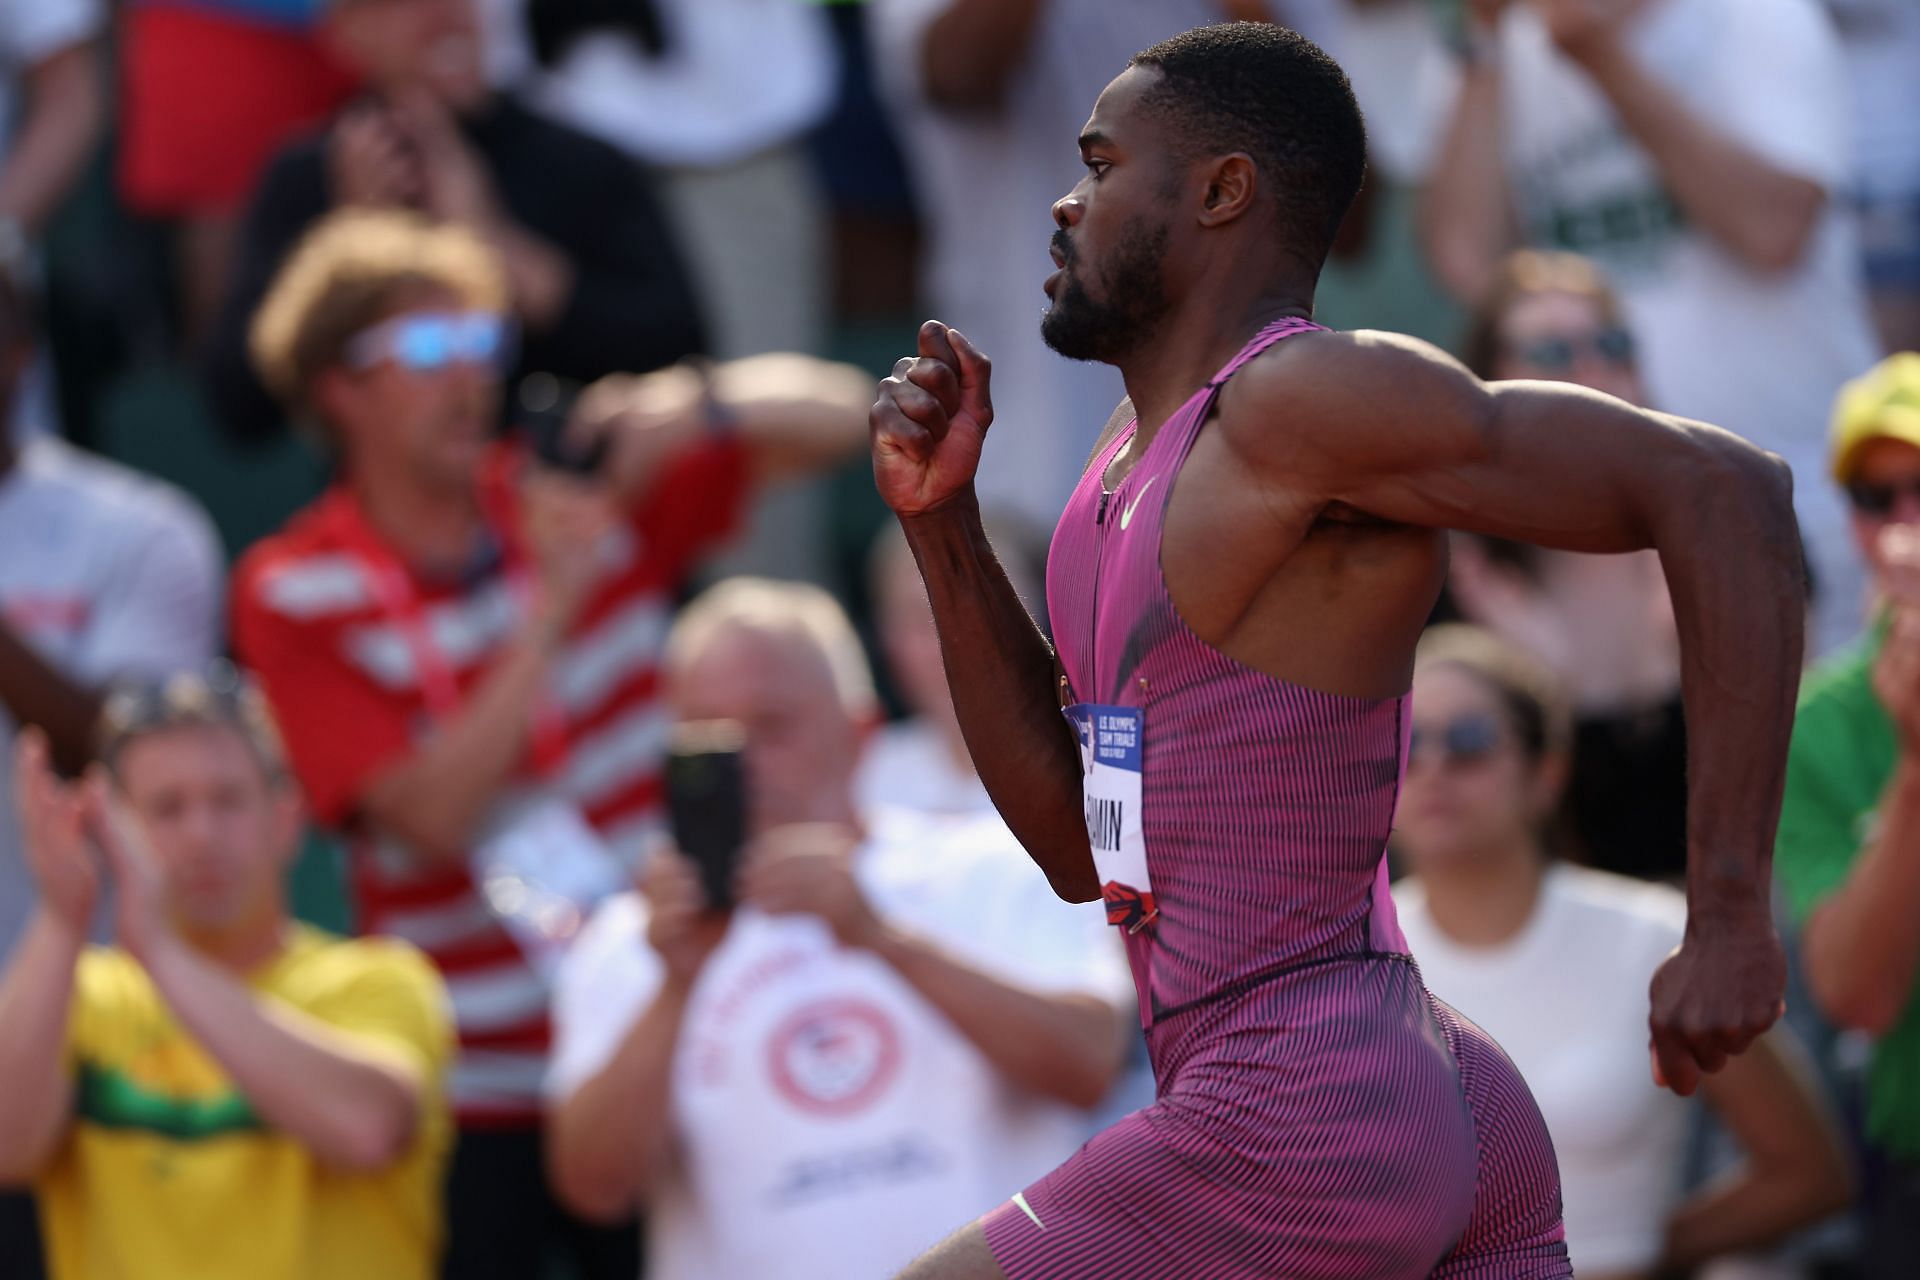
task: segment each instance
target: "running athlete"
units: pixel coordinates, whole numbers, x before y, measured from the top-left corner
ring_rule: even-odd
[[[1238,23],[1194,30],[1145,51],[1103,92],[1079,141],[1087,174],[1059,204],[1044,338],[1064,355],[1118,365],[1129,392],[1059,523],[1047,585],[1058,660],[1009,587],[982,532],[972,479],[991,416],[988,360],[960,334],[932,321],[886,383],[871,417],[876,478],[922,565],[969,748],[1000,811],[1063,898],[1104,901],[1129,949],[1159,1097],[908,1269],[909,1280],[1566,1277],[1557,1173],[1538,1109],[1498,1047],[1426,992],[1395,921],[1382,860],[1406,753],[1411,655],[1446,570],[1446,528],[1589,552],[1661,551],[1680,624],[1692,760],[1687,939],[1652,982],[1654,1073],[1683,1094],[1768,1027],[1780,1013],[1785,965],[1768,913],[1768,868],[1801,649],[1803,595],[1787,468],[1727,433],[1556,384],[1483,384],[1436,349],[1392,334],[1329,332],[1309,322],[1318,270],[1364,169],[1364,129],[1344,75],[1317,47],[1284,29]]]

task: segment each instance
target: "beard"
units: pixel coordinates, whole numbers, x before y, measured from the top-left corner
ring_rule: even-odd
[[[1051,306],[1042,317],[1041,334],[1048,347],[1069,359],[1114,364],[1154,336],[1168,306],[1160,269],[1169,239],[1168,226],[1137,218],[1127,225],[1115,250],[1097,273],[1103,297],[1096,299],[1077,274],[1075,252],[1063,231],[1054,239],[1066,263]]]

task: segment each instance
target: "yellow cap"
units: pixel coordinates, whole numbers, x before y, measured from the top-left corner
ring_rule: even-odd
[[[1876,439],[1895,439],[1920,449],[1920,353],[1908,352],[1891,355],[1867,373],[1843,386],[1837,399],[1830,431],[1831,472],[1838,483],[1847,484],[1856,454],[1862,446]]]

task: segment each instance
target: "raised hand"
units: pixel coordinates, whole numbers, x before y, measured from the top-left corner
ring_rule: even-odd
[[[1731,921],[1697,931],[1690,921],[1688,938],[1657,970],[1652,981],[1651,1046],[1655,1082],[1687,1097],[1694,1092],[1701,1074],[1716,1072],[1769,1028],[1783,1014],[1786,973],[1785,954],[1764,906],[1757,906]]]
[[[135,821],[114,795],[105,768],[96,765],[88,771],[82,791],[86,829],[105,858],[113,876],[116,894],[116,928],[120,945],[136,959],[147,965],[160,945],[174,937],[167,911],[164,891],[154,854]]]
[[[99,892],[100,874],[88,843],[82,798],[77,788],[62,781],[52,770],[49,741],[41,729],[29,725],[18,732],[14,754],[14,795],[23,837],[23,857],[36,883],[42,907],[77,937],[86,935]]]
[[[684,989],[690,988],[712,953],[723,940],[730,918],[710,909],[696,866],[676,850],[661,848],[650,857],[639,877],[638,887],[649,906],[647,941],[664,963],[669,979]]]
[[[531,468],[520,487],[521,518],[549,621],[559,630],[566,629],[604,575],[604,541],[619,523],[619,514],[605,483],[542,468]]]
[[[919,356],[899,360],[891,377],[883,381],[869,420],[876,487],[890,508],[902,517],[924,514],[947,503],[971,487],[993,412],[989,393],[990,363],[963,335],[938,321],[927,321],[919,330]]]
[[[871,945],[881,933],[881,922],[861,889],[853,870],[853,856],[860,843],[859,835],[847,827],[827,822],[787,825],[767,831],[745,850],[738,879],[741,900],[770,915],[805,914],[822,919],[843,946],[864,947]]]

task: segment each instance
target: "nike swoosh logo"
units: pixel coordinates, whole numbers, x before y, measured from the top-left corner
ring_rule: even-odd
[[[1013,1203],[1024,1212],[1037,1228],[1045,1230],[1044,1225],[1026,1200],[1023,1193],[1015,1193],[1011,1198]]]
[[[1130,503],[1123,509],[1120,521],[1120,529],[1127,529],[1140,502],[1157,478],[1155,475],[1147,479]]]

